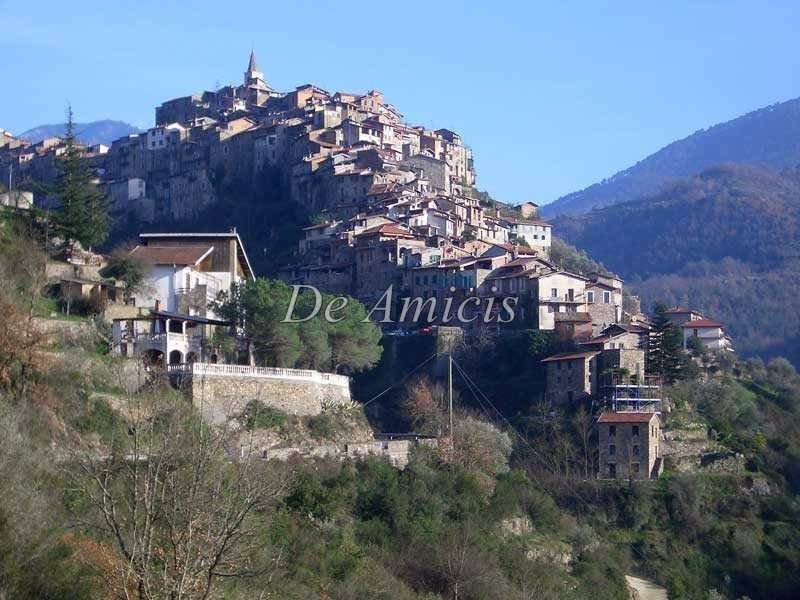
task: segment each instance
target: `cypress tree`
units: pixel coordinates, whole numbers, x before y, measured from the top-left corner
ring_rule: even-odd
[[[668,384],[682,378],[683,371],[687,361],[686,355],[683,348],[683,335],[681,329],[670,320],[666,314],[667,307],[659,302],[654,309],[653,327],[651,332],[648,358],[649,366],[648,370],[652,373],[658,374]]]
[[[68,112],[63,154],[57,159],[58,177],[52,194],[58,202],[58,211],[55,217],[56,228],[68,245],[78,241],[85,249],[100,244],[107,239],[108,231],[108,209],[106,197],[94,182],[94,174],[85,159],[83,150],[78,142],[75,134],[72,109],[70,105]]]

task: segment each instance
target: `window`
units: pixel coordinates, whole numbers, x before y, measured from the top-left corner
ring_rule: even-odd
[[[633,456],[639,456],[640,454],[640,446],[638,445],[634,445],[632,448],[632,452]]]
[[[609,455],[613,455],[612,456],[616,454],[616,447],[614,444],[610,444],[612,445],[609,445]]]
[[[594,292],[592,291],[588,291],[587,294],[587,302],[590,303],[594,303]]]
[[[551,291],[551,298],[557,298],[558,296],[558,292],[556,288],[552,288]]]
[[[640,429],[638,425],[633,425],[632,428],[632,435],[635,436],[639,436],[639,429]]]
[[[603,302],[607,304],[610,303],[610,292],[606,291],[604,291],[603,294]]]
[[[571,361],[569,362],[568,363],[568,369],[572,370],[575,362]]]
[[[609,425],[609,437],[615,437],[616,433],[616,427],[615,425],[611,425],[610,427]]]
[[[612,463],[608,465],[609,473],[609,477],[612,478],[616,478],[616,465]]]
[[[632,471],[634,474],[638,474],[640,471],[640,467],[639,463],[632,463],[631,468],[632,466]]]

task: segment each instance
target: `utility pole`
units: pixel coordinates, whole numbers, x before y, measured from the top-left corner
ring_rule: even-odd
[[[453,365],[452,352],[452,344],[448,353],[448,393],[449,415],[449,433],[452,442],[453,434],[453,388],[452,369]]]

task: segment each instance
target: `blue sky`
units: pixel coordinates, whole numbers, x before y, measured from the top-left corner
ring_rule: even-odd
[[[252,46],[269,83],[283,91],[311,81],[331,91],[381,89],[412,123],[458,130],[475,153],[479,187],[508,202],[546,202],[614,174],[675,139],[766,105],[800,96],[800,2],[567,2],[563,3],[400,1],[389,3],[336,1],[138,2],[25,2],[0,0],[0,127],[17,133],[39,124],[63,121],[65,104],[71,101],[77,121],[116,118],[143,127],[153,124],[153,108],[163,100],[240,80]]]

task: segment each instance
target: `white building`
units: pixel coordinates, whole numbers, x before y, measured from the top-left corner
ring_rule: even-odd
[[[687,321],[682,324],[683,338],[684,348],[687,348],[689,340],[693,337],[697,337],[707,349],[715,351],[728,351],[733,350],[732,341],[725,333],[723,324],[709,319],[702,318]]]
[[[230,291],[233,285],[253,277],[253,272],[238,234],[234,231],[229,233],[209,233],[141,234],[139,245],[130,253],[148,267],[149,271],[146,283],[132,297],[133,306],[130,314],[113,318],[114,351],[125,356],[147,356],[153,364],[178,364],[197,361],[217,362],[220,358],[218,350],[211,343],[212,327],[228,325],[216,315],[210,305],[221,291]]]

